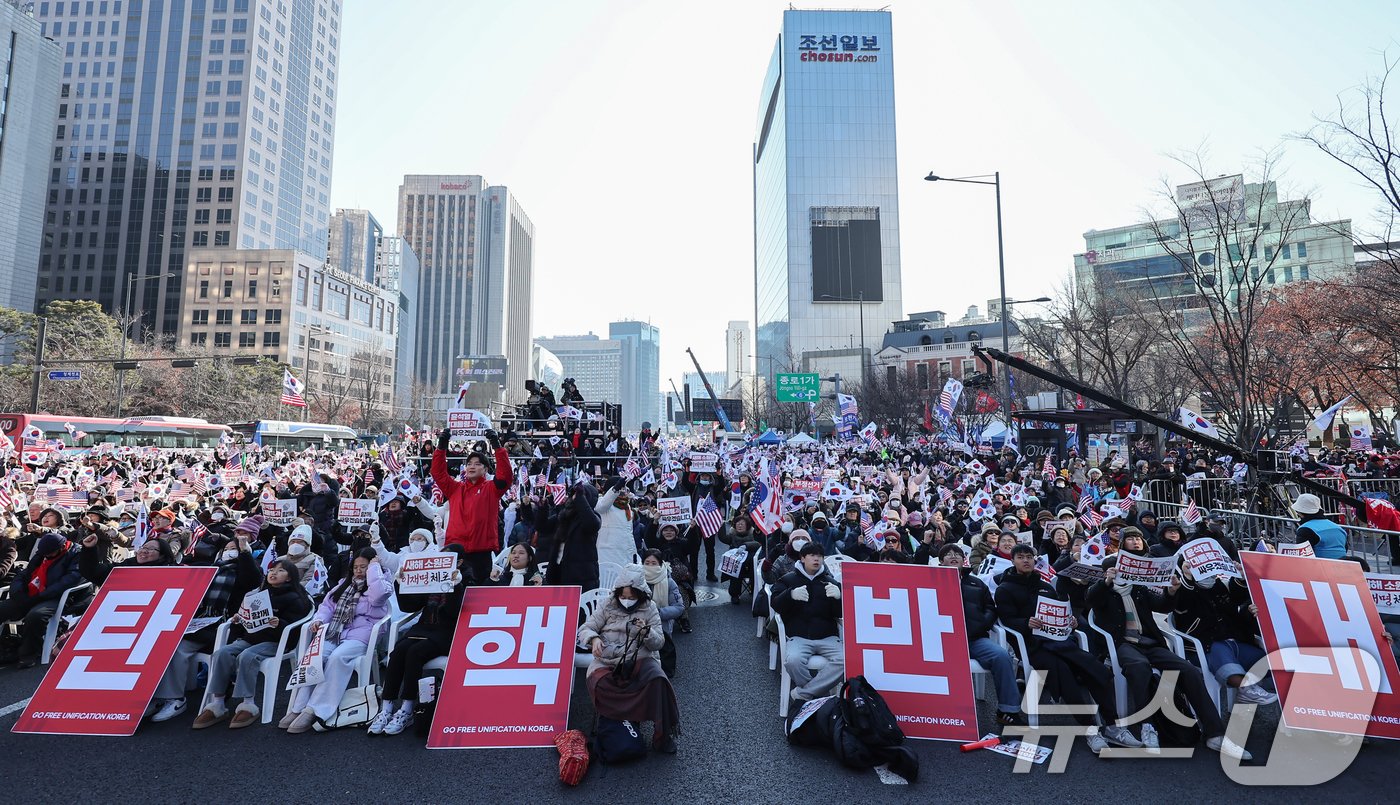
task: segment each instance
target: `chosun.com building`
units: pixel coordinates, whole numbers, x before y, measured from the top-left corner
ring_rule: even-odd
[[[839,372],[854,381],[877,349],[890,322],[902,319],[891,15],[884,11],[787,11],[762,87],[753,154],[754,176],[756,375],[787,368]]]

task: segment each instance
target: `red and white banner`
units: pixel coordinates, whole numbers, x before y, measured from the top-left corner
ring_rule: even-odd
[[[1261,631],[1283,709],[1283,721],[1287,727],[1400,740],[1400,671],[1385,639],[1377,610],[1360,565],[1354,562],[1243,551],[1241,556],[1252,601],[1257,605]]]
[[[366,524],[374,520],[376,516],[377,501],[365,499],[340,499],[337,519],[344,525],[349,526]]]
[[[574,659],[574,646],[581,592],[577,586],[529,586],[525,587],[472,587],[464,598],[428,742],[428,748],[499,748],[554,747],[554,736],[566,730]]]
[[[843,568],[844,647],[847,678],[861,675],[884,696],[906,737],[967,742],[980,738],[959,573],[955,568],[879,563],[847,562]]]
[[[212,567],[121,567],[114,569],[56,658],[12,731],[19,733],[125,736],[133,735],[188,625],[217,571]]]

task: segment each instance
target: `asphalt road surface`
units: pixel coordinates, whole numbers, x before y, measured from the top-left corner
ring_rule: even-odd
[[[778,676],[767,668],[767,643],[756,638],[747,606],[731,606],[717,588],[692,614],[694,634],[678,635],[679,667],[675,684],[683,721],[678,753],[614,767],[594,765],[581,785],[573,790],[558,783],[556,749],[427,751],[412,735],[370,738],[361,729],[288,736],[270,723],[236,731],[221,727],[192,732],[193,708],[169,723],[143,725],[132,738],[56,737],[10,734],[20,707],[40,681],[43,669],[0,669],[0,744],[10,801],[27,803],[91,801],[194,802],[581,802],[780,803],[914,801],[1100,802],[1104,800],[1274,802],[1327,798],[1339,803],[1389,800],[1400,746],[1385,741],[1364,745],[1350,767],[1335,779],[1315,788],[1245,787],[1226,778],[1218,755],[1201,747],[1188,759],[1095,758],[1080,739],[1054,753],[1070,752],[1065,773],[1051,774],[1044,765],[1016,775],[1012,758],[986,751],[961,753],[952,742],[910,742],[921,761],[920,778],[912,785],[884,784],[876,773],[848,771],[823,751],[788,747],[777,711]],[[576,680],[569,724],[587,732],[594,714],[580,678]],[[1268,761],[1273,725],[1261,716],[1248,741],[1257,766]],[[995,732],[990,705],[981,707],[982,733]],[[284,692],[276,712],[280,718],[287,700]],[[1307,766],[1316,751],[1291,767]]]

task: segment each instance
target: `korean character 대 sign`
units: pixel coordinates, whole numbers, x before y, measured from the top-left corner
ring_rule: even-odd
[[[566,730],[574,664],[574,646],[581,591],[577,586],[471,587],[465,595],[428,741],[428,748],[502,748],[553,747],[554,736]]]
[[[848,562],[842,566],[842,608],[845,621],[844,644],[847,678],[862,675],[882,694],[907,737],[939,740],[976,741],[979,735],[959,571],[953,568],[882,563]]]

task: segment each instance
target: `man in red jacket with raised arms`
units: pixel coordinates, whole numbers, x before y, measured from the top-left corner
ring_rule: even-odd
[[[500,550],[501,539],[499,527],[500,499],[514,481],[508,453],[501,445],[498,434],[493,430],[485,431],[487,442],[494,450],[496,475],[488,479],[486,456],[477,450],[469,453],[465,462],[465,477],[460,481],[452,477],[447,465],[447,450],[451,433],[445,429],[439,433],[437,448],[432,457],[431,474],[450,508],[444,545],[459,544],[466,549],[466,565],[475,577],[470,583],[484,583],[489,576],[493,552]]]

